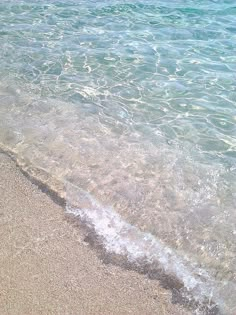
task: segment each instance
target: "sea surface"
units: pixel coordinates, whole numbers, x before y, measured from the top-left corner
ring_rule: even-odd
[[[137,269],[143,266],[149,276],[154,271],[181,283],[176,289],[186,303],[191,303],[193,314],[236,314],[236,0],[149,0],[143,1],[99,0],[42,0],[34,1],[0,0],[0,147],[14,155],[24,170],[30,169],[32,176],[51,187],[49,177],[60,183],[63,187],[61,194],[66,198],[68,212],[76,216],[92,230],[107,253],[120,256]]]

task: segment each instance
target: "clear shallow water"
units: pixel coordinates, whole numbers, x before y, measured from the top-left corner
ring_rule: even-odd
[[[185,1],[157,2],[85,1],[0,1],[0,95],[0,140],[2,145],[15,153],[25,166],[29,163],[37,169],[44,170],[67,185],[68,209],[91,223],[99,235],[103,234],[104,246],[110,251],[130,254],[129,259],[134,260],[137,253],[151,261],[158,261],[167,272],[176,274],[195,295],[212,296],[226,313],[234,314],[236,305],[236,271],[235,267],[236,237],[236,29],[236,7],[234,1]],[[152,240],[148,244],[144,241],[147,236],[154,237],[158,245]],[[90,196],[85,204],[80,192]],[[162,248],[170,250],[167,256]]]

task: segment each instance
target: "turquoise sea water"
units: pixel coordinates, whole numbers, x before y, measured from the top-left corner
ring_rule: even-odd
[[[29,165],[35,169],[34,176],[38,174],[36,170],[42,170],[63,183],[68,204],[67,210],[77,215],[93,228],[100,237],[107,251],[126,256],[132,262],[144,260],[158,265],[168,274],[173,274],[184,283],[185,289],[201,302],[214,301],[225,314],[236,314],[236,79],[236,1],[231,0],[122,1],[78,1],[6,1],[0,0],[0,142],[2,147],[12,152],[25,168]],[[210,314],[209,310],[202,311],[198,308],[196,314]]]

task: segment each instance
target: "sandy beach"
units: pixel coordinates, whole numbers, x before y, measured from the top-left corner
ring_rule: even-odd
[[[1,240],[0,263],[0,305],[1,315],[50,314],[64,315],[93,314],[146,314],[159,314],[184,315],[191,314],[180,306],[171,303],[171,293],[160,286],[157,280],[149,280],[146,276],[108,264],[104,264],[99,258],[94,249],[84,241],[84,233],[67,219],[63,207],[57,204],[45,193],[24,176],[17,165],[5,153],[0,153],[0,226]]]

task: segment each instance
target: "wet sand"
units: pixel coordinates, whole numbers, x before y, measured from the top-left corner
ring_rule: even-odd
[[[0,153],[0,235],[1,239],[0,262],[0,305],[1,315],[49,314],[64,315],[94,314],[99,315],[120,314],[139,314],[148,315],[159,314],[184,315],[191,314],[179,305],[171,303],[171,293],[160,286],[158,281],[150,279],[133,271],[125,270],[119,267],[105,264],[100,260],[95,251],[84,240],[84,235],[78,226],[73,225],[66,218],[63,207],[55,203],[51,198],[25,177],[13,161],[6,154]]]

